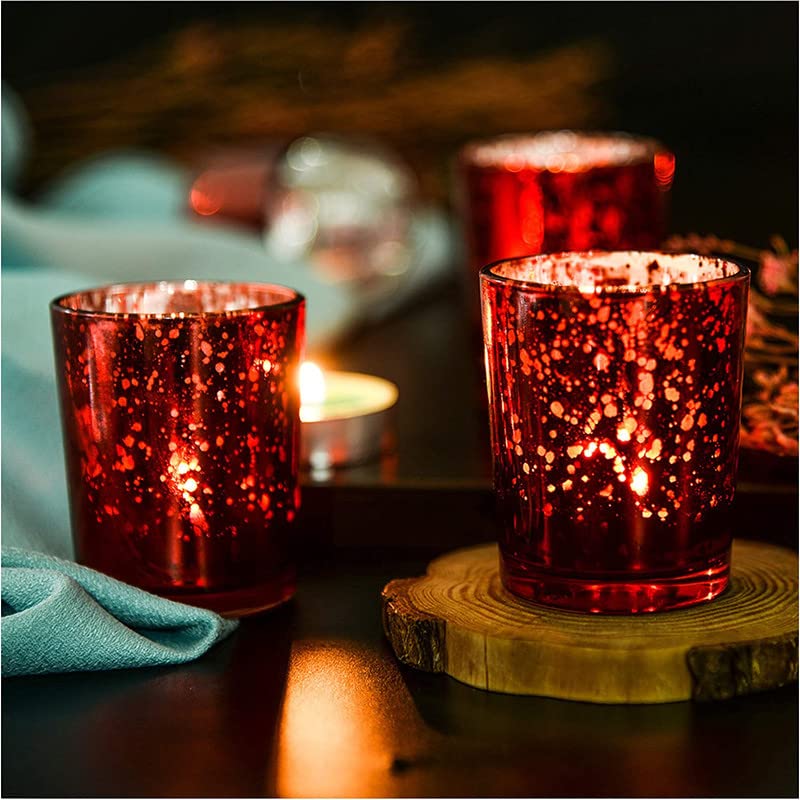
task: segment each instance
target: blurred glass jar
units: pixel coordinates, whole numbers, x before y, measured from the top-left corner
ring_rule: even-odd
[[[206,159],[206,166],[193,183],[190,194],[190,209],[204,219],[243,225],[262,232],[267,253],[282,261],[305,261],[327,282],[356,281],[365,288],[408,273],[412,263],[411,223],[417,191],[415,175],[397,156],[375,142],[329,135],[315,135],[298,138],[287,145],[222,152]]]

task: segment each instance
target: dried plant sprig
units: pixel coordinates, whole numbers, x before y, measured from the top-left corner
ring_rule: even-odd
[[[770,363],[791,365],[797,363],[798,337],[796,333],[781,325],[771,322],[755,301],[751,299],[748,310],[745,359],[754,362],[756,365]]]
[[[771,297],[783,293],[792,293],[796,295],[798,288],[798,251],[788,252],[778,252],[764,251],[761,258],[760,265],[756,278],[760,289]]]
[[[41,182],[74,160],[112,147],[145,146],[182,159],[211,144],[249,144],[269,138],[291,138],[317,131],[374,135],[398,149],[420,172],[424,189],[432,196],[447,197],[447,177],[441,166],[464,139],[496,132],[581,126],[597,122],[605,112],[605,101],[596,88],[613,73],[613,54],[606,44],[598,40],[578,42],[527,58],[465,52],[464,56],[441,63],[416,45],[412,31],[399,22],[367,23],[353,29],[296,23],[197,25],[157,38],[144,49],[71,79],[27,91],[23,97],[38,137],[37,159],[32,165],[31,183]]]
[[[754,397],[743,405],[743,424],[741,434],[742,444],[751,448],[771,451],[783,455],[798,456],[798,385],[796,380],[790,381],[788,367],[782,366],[776,371],[755,370],[751,377],[757,388]]]
[[[691,252],[703,255],[723,254],[741,258],[751,261],[759,261],[763,251],[758,249],[729,240],[720,238],[712,234],[708,235],[703,235],[695,233],[691,233],[684,235],[677,234],[669,237],[663,244],[665,250],[679,252]]]
[[[784,239],[777,235],[770,238],[771,249],[759,249],[711,235],[692,234],[671,236],[664,244],[665,249],[680,252],[693,252],[705,255],[728,255],[758,264],[750,294],[745,347],[745,388],[742,413],[741,442],[743,446],[782,455],[798,456],[798,339],[797,330],[798,308],[798,253],[789,249]]]

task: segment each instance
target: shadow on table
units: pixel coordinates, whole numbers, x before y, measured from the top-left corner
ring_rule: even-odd
[[[445,737],[449,747],[436,760],[413,754],[401,765],[404,770],[424,769],[449,775],[451,796],[470,795],[489,785],[491,796],[585,796],[608,797],[664,796],[795,797],[798,790],[798,733],[794,715],[786,712],[796,704],[797,686],[720,703],[698,704],[688,702],[658,705],[599,705],[492,693],[468,687],[444,675],[425,674],[403,666],[400,672],[416,707],[427,726]]]
[[[244,623],[233,635],[196,662],[184,666],[97,673],[89,681],[86,674],[17,678],[3,681],[3,796],[255,796],[263,794],[264,774],[271,753],[284,694],[289,659],[292,605]],[[40,763],[45,752],[48,764]]]

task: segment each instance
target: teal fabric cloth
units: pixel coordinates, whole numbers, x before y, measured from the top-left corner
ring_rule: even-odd
[[[139,667],[187,662],[200,656],[235,628],[236,624],[211,612],[162,599],[72,562],[10,546],[2,551],[2,674],[9,676],[43,673]]]

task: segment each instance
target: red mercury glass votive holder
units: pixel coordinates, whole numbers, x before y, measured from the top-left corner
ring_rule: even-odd
[[[233,616],[255,613],[291,598],[296,577],[290,536],[299,502],[298,475],[300,422],[298,373],[304,342],[305,299],[293,290],[276,285],[190,281],[113,285],[62,296],[51,304],[73,535],[79,562],[157,594]]]
[[[478,312],[475,277],[483,265],[499,260],[533,254],[561,251],[651,249],[659,246],[666,232],[667,200],[675,172],[675,156],[655,140],[619,133],[557,131],[526,135],[510,135],[468,144],[462,149],[459,161],[462,213],[469,254],[465,281],[476,320]]]
[[[537,256],[498,262],[481,270],[481,292],[502,577],[506,587],[519,597],[553,606],[593,613],[633,613],[669,610],[713,599],[727,587],[732,534],[730,515],[736,475],[742,383],[742,360],[749,277],[747,270],[735,264],[707,257],[646,252],[588,252]]]

